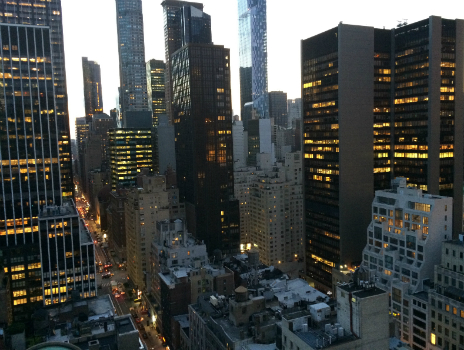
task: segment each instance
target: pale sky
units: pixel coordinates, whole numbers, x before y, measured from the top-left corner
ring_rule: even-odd
[[[462,0],[432,1],[391,0],[387,2],[352,0],[313,1],[307,0],[267,0],[268,53],[268,91],[286,91],[288,98],[300,98],[300,41],[337,26],[340,21],[347,24],[363,25],[389,29],[395,27],[400,19],[412,23],[434,15],[449,19],[464,18],[464,6]],[[84,116],[83,82],[81,57],[86,57],[99,63],[101,67],[103,92],[104,112],[109,114],[109,109],[116,108],[119,82],[119,73],[115,5],[115,0],[62,0],[67,86],[71,132],[73,139],[75,118]],[[204,11],[212,17],[212,35],[214,44],[223,45],[231,50],[231,66],[232,100],[234,114],[240,114],[240,104],[237,0],[203,0]],[[145,47],[145,57],[147,61],[152,58],[164,60],[164,38],[162,0],[143,0]]]

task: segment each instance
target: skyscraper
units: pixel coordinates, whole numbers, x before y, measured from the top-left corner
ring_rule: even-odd
[[[84,88],[84,92],[85,114],[88,122],[91,121],[91,117],[95,114],[103,113],[102,85],[101,82],[101,75],[100,66],[97,62],[89,61],[87,57],[82,57],[83,80]]]
[[[153,59],[146,62],[147,84],[148,91],[149,105],[153,112],[153,126],[157,126],[159,124],[158,119],[159,114],[166,114],[165,82],[165,63],[161,60],[157,60]]]
[[[234,199],[233,180],[232,117],[230,78],[230,50],[218,45],[188,44],[172,55],[173,111],[176,136],[176,153],[178,184],[181,199],[185,201],[188,229],[199,239],[204,240],[211,254],[216,248],[228,253],[237,252],[239,248],[239,216],[238,201]],[[203,93],[198,93],[200,88]]]
[[[432,194],[453,196],[453,235],[462,231],[462,219],[463,123],[454,118],[464,110],[463,21],[442,19],[434,16],[422,21],[395,29],[387,30],[341,24],[337,27],[313,37],[302,41],[302,85],[303,99],[307,252],[307,276],[323,289],[331,285],[331,269],[337,264],[357,264],[360,260],[360,248],[366,243],[361,231],[370,222],[369,209],[374,190],[386,188],[392,176],[405,176],[408,185],[419,188]]]
[[[298,98],[294,99],[288,99],[287,102],[288,123],[288,127],[293,127],[293,121],[297,119],[301,119],[302,106],[302,102],[301,98]]]
[[[61,0],[55,0],[45,1],[33,0],[27,2],[34,6],[24,6],[22,3],[0,0],[0,12],[8,15],[0,16],[0,23],[35,25],[48,26],[51,28],[50,34],[53,53],[53,74],[49,77],[53,79],[55,90],[55,106],[57,125],[57,131],[59,142],[59,154],[61,170],[61,181],[62,195],[68,198],[72,198],[74,188],[72,175],[71,144],[66,83],[63,35],[61,8]]]
[[[269,117],[274,120],[274,124],[281,127],[286,128],[288,127],[288,123],[287,100],[287,93],[280,91],[273,91],[269,93]]]
[[[130,187],[135,186],[138,175],[144,167],[151,171],[153,170],[152,149],[152,141],[151,128],[123,128],[121,129],[113,129],[109,130],[109,152],[111,176],[111,186],[113,191],[120,187]]]
[[[166,112],[171,122],[173,118],[171,109],[173,101],[172,90],[171,67],[171,55],[187,43],[203,43],[208,44],[212,42],[211,33],[211,21],[210,16],[203,12],[203,4],[185,1],[169,0],[162,1],[164,16],[165,59],[166,65],[165,75],[166,103]]]
[[[0,53],[3,83],[0,89],[0,161],[0,254],[7,280],[8,292],[8,321],[27,321],[32,314],[35,306],[66,302],[75,291],[82,297],[95,295],[95,264],[93,246],[89,233],[85,229],[71,200],[66,198],[62,187],[63,170],[67,171],[67,164],[61,162],[61,128],[55,82],[53,78],[54,65],[52,29],[45,26],[27,26],[12,24],[0,24]],[[65,163],[72,160],[64,158]]]
[[[267,29],[266,0],[238,0],[239,30],[240,79],[241,115],[244,116],[244,107],[246,103],[253,102],[253,106],[260,118],[269,118],[268,94],[267,51]],[[247,131],[247,122],[242,118],[244,121],[245,131]]]
[[[148,102],[145,57],[143,23],[142,0],[116,0],[117,29],[118,35],[119,64],[120,74],[120,101],[123,126],[127,125],[127,112],[142,112],[148,111]],[[136,115],[132,113],[131,118]]]

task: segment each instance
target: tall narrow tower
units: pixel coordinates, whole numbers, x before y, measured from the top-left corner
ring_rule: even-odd
[[[172,109],[173,97],[173,92],[171,72],[171,55],[187,43],[202,43],[209,44],[212,42],[211,35],[211,20],[210,16],[203,12],[203,4],[199,3],[173,0],[166,0],[162,2],[164,14],[165,59],[166,64],[165,77],[166,105],[166,112],[171,122],[173,121]]]
[[[61,8],[61,0],[47,0],[49,1],[31,0],[27,2],[34,6],[24,6],[22,2],[12,2],[5,0],[0,0],[0,12],[8,15],[0,16],[0,23],[21,24],[47,26],[50,28],[50,33],[53,56],[53,72],[50,76],[54,83],[55,105],[57,128],[57,132],[59,143],[59,156],[61,171],[61,185],[63,197],[73,198],[73,187],[74,189],[72,174],[71,145],[66,82],[65,65]]]
[[[89,61],[87,57],[82,57],[83,80],[84,88],[84,92],[85,114],[87,122],[90,122],[93,115],[103,113],[103,103],[102,94],[101,73],[100,66],[97,62]]]
[[[174,122],[176,137],[176,152],[178,185],[181,198],[185,201],[185,205],[189,230],[199,239],[204,240],[209,252],[219,249],[226,253],[239,252],[239,214],[238,201],[234,198],[232,132],[232,116],[230,78],[230,54],[228,49],[218,45],[189,44],[184,46],[172,56],[172,78],[175,98],[173,102]],[[202,89],[202,94],[197,93],[198,89]]]
[[[239,30],[240,79],[241,115],[244,127],[251,118],[250,109],[243,109],[246,103],[253,102],[253,107],[260,118],[269,118],[268,87],[267,58],[267,27],[266,0],[238,0]]]
[[[145,57],[143,23],[142,0],[116,0],[117,29],[118,37],[119,62],[120,78],[120,102],[122,113],[123,126],[129,123],[127,119],[135,115],[130,113],[130,117],[128,117],[128,112],[144,112],[148,111],[148,102]]]

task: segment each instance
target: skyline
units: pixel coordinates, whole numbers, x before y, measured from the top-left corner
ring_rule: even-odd
[[[298,0],[287,0],[284,7],[279,0],[268,0],[267,6],[269,91],[285,91],[290,99],[300,97],[300,41],[337,26],[340,21],[347,24],[392,28],[405,18],[410,24],[433,15],[451,19],[459,18],[453,10],[455,6],[440,7],[438,3],[425,7],[418,7],[414,4],[394,1],[380,13],[370,2],[360,0],[349,3],[336,1],[331,8],[332,14],[324,14],[325,7],[323,3],[304,3]],[[83,82],[81,60],[85,56],[101,65],[104,113],[117,106],[119,79],[119,70],[116,22],[116,6],[114,0],[82,0],[77,3],[71,0],[62,0],[62,6],[68,95],[71,136],[75,140],[75,118],[85,116],[84,107]],[[233,114],[240,114],[239,60],[238,39],[238,9],[237,0],[204,0],[204,11],[211,15],[213,43],[231,49],[231,77]],[[145,44],[145,60],[155,59],[164,60],[164,43],[163,10],[160,1],[143,1]],[[82,25],[82,18],[86,18],[86,26]],[[364,11],[352,11],[361,7]],[[312,13],[323,14],[310,17]],[[307,17],[315,19],[307,22]],[[403,9],[398,14],[398,8]]]

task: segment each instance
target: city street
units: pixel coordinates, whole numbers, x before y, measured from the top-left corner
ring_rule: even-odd
[[[91,234],[93,240],[98,242],[95,245],[95,256],[97,268],[96,280],[97,286],[97,295],[101,295],[110,294],[118,315],[131,314],[131,307],[136,312],[138,317],[133,321],[139,329],[140,337],[149,350],[159,350],[170,349],[166,346],[163,346],[158,334],[152,325],[152,320],[148,319],[147,315],[143,310],[142,302],[133,302],[137,292],[131,288],[133,287],[125,288],[124,283],[131,285],[125,269],[121,269],[116,266],[114,259],[111,255],[111,248],[106,248],[106,254],[105,249],[101,247],[97,240],[97,234],[102,233],[97,227],[96,222],[85,217],[86,212],[85,209],[87,203],[78,198],[76,205],[81,216],[84,220]],[[123,292],[116,297],[112,292],[111,282],[116,282],[119,289]],[[112,274],[109,278],[101,278],[106,271]],[[107,262],[111,262],[112,266],[106,269],[104,267]],[[104,270],[98,273],[100,265]],[[146,339],[142,336],[146,332]]]

